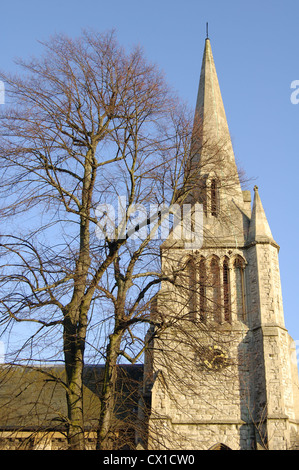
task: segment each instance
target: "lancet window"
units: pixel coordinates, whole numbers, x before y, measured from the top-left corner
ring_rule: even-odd
[[[188,290],[188,303],[189,313],[191,318],[195,318],[196,317],[197,307],[197,280],[196,265],[193,259],[190,259],[187,264],[188,282],[187,286]]]
[[[206,317],[206,268],[204,259],[201,259],[201,260],[199,264],[199,317],[201,321],[205,321]]]
[[[235,281],[236,295],[236,307],[237,317],[240,321],[245,319],[246,310],[245,312],[245,299],[244,276],[244,268],[245,268],[243,259],[239,257],[237,257],[234,262]]]
[[[211,267],[211,276],[212,298],[212,315],[215,321],[220,321],[221,315],[221,293],[220,274],[219,263],[214,257],[211,262],[210,269]]]
[[[188,281],[187,285],[188,293],[188,309],[190,317],[194,319],[197,318],[204,322],[206,315],[206,273],[205,260],[201,259],[199,263],[197,263],[192,259],[190,259],[187,264]]]
[[[215,256],[209,261],[202,257],[199,262],[191,258],[187,264],[188,281],[186,285],[188,293],[188,310],[191,318],[198,319],[205,322],[207,318],[219,322],[224,321],[228,322],[232,320],[232,311],[235,312],[239,320],[244,320],[246,315],[245,302],[245,287],[244,274],[245,266],[243,258],[237,257],[232,264],[230,272],[229,259],[225,257],[222,262]]]
[[[218,215],[218,208],[219,204],[218,197],[218,187],[216,179],[213,179],[211,182],[211,215],[217,217]]]
[[[224,320],[226,321],[230,321],[231,317],[230,312],[230,283],[229,268],[229,264],[227,259],[225,259],[223,263],[223,296],[224,316]]]

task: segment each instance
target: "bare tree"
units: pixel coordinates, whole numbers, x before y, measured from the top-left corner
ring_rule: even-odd
[[[67,435],[70,449],[84,449],[83,371],[86,354],[104,364],[104,375],[101,385],[101,406],[97,431],[97,448],[111,449],[115,438],[114,426],[117,403],[117,365],[121,358],[136,364],[155,337],[164,342],[165,352],[170,343],[164,338],[179,326],[181,338],[199,353],[201,364],[209,363],[210,350],[199,341],[196,329],[206,330],[206,324],[190,311],[199,311],[195,296],[202,298],[203,285],[213,287],[206,295],[206,302],[199,307],[202,316],[207,313],[207,303],[214,316],[225,306],[216,298],[220,283],[216,275],[196,280],[189,276],[187,267],[174,262],[172,249],[163,250],[164,260],[161,265],[161,234],[167,221],[166,237],[169,249],[186,241],[181,235],[176,238],[176,228],[182,228],[181,206],[201,199],[200,174],[204,169],[198,158],[201,146],[208,148],[207,168],[224,158],[220,144],[197,139],[202,127],[167,86],[163,77],[156,67],[148,63],[139,47],[127,54],[118,44],[113,33],[102,35],[85,32],[78,41],[58,35],[44,45],[46,51],[42,58],[20,63],[22,76],[1,75],[11,107],[5,105],[1,118],[0,164],[1,172],[1,213],[3,228],[1,239],[1,322],[3,334],[25,323],[27,336],[24,344],[18,346],[10,363],[35,365],[40,360],[57,361],[56,350],[65,366],[66,380],[59,379],[67,394]],[[163,310],[163,297],[173,296],[173,288],[181,292],[175,313]],[[150,332],[144,341],[144,325],[151,325]],[[155,313],[155,302],[160,304],[159,314]],[[161,293],[161,282],[169,287]],[[233,185],[228,176],[226,183],[228,188]],[[167,220],[172,206],[171,224]]]
[[[72,40],[64,36],[56,36],[44,45],[46,51],[44,57],[26,62],[18,61],[23,73],[19,76],[1,75],[11,107],[5,105],[1,118],[1,215],[4,227],[1,238],[1,322],[4,332],[24,322],[34,327],[23,346],[19,348],[14,362],[20,363],[26,356],[20,351],[32,351],[29,359],[36,362],[38,357],[37,346],[48,348],[45,331],[51,332],[63,349],[66,377],[65,387],[68,407],[67,427],[70,448],[84,449],[84,424],[82,400],[82,375],[88,328],[92,328],[110,318],[103,297],[112,302],[114,307],[112,332],[107,328],[109,341],[106,352],[99,348],[106,363],[107,384],[112,384],[115,364],[122,350],[120,345],[127,333],[131,338],[131,326],[137,322],[149,321],[147,300],[140,309],[140,301],[162,280],[158,265],[154,271],[146,270],[147,285],[139,289],[135,300],[127,311],[124,302],[131,284],[146,275],[134,272],[136,263],[144,256],[144,248],[148,247],[149,235],[134,249],[128,242],[128,235],[121,236],[119,226],[113,236],[109,234],[95,213],[99,204],[115,204],[118,195],[126,197],[122,227],[131,224],[133,206],[139,203],[173,204],[181,196],[191,127],[189,119],[177,105],[177,100],[167,87],[161,73],[146,61],[140,48],[127,53],[118,45],[113,34],[99,35],[86,32],[79,40]],[[104,385],[100,432],[105,434],[107,405],[111,397],[111,387]],[[109,288],[110,266],[113,270],[116,292]],[[97,311],[104,315],[100,322],[92,313]],[[122,272],[122,260],[127,260],[126,273]],[[104,238],[99,237],[99,227],[103,227]]]

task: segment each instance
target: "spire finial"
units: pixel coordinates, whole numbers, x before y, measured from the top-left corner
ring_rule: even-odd
[[[206,24],[206,39],[209,39],[208,30],[208,21]]]

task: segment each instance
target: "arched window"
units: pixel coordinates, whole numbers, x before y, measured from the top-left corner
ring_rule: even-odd
[[[211,262],[211,273],[212,295],[212,309],[213,317],[215,321],[220,321],[221,316],[220,315],[221,310],[220,307],[220,301],[221,297],[220,292],[220,275],[219,264],[218,262],[214,257]]]
[[[189,319],[200,319],[200,321],[205,321],[206,317],[206,271],[205,260],[201,259],[199,263],[196,263],[191,257],[186,265],[187,271],[187,284],[185,285],[187,290],[188,307]]]
[[[230,321],[230,285],[229,272],[229,268],[228,261],[225,259],[223,263],[223,292],[224,312],[224,320],[226,321]]]
[[[205,321],[206,317],[206,271],[205,262],[202,258],[199,264],[199,317],[201,321]]]
[[[219,451],[226,450],[233,450],[224,444],[222,443],[218,443],[214,445],[208,450],[218,450],[216,451],[221,450]]]
[[[196,289],[197,291],[196,282],[196,268],[195,263],[193,259],[190,259],[187,264],[188,281],[187,285],[188,307],[190,318],[195,318],[196,314],[197,306],[197,294]]]
[[[202,178],[201,178],[197,184],[198,184],[198,192],[199,190],[198,202],[200,202],[203,206],[203,210],[205,215],[209,215],[207,213],[207,181],[205,177],[204,177]]]
[[[234,264],[235,275],[236,291],[236,310],[238,319],[243,320],[245,319],[245,300],[244,277],[244,263],[242,259],[238,257],[235,261]]]
[[[217,182],[214,178],[211,182],[211,215],[217,217],[218,213],[218,187]]]

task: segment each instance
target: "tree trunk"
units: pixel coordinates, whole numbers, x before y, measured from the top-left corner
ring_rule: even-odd
[[[83,378],[84,356],[84,347],[85,331],[84,327],[72,323],[68,317],[65,319],[64,332],[64,344],[65,366],[67,382],[67,396],[68,418],[67,428],[68,442],[70,450],[85,450],[84,435],[83,399]]]
[[[103,386],[101,396],[101,408],[97,438],[97,450],[112,450],[113,448],[114,436],[112,427],[114,418],[114,409],[116,392],[115,388],[117,376],[117,371],[116,369],[121,339],[121,334],[117,333],[114,333],[109,336],[109,342],[107,348],[107,355],[104,373]]]

